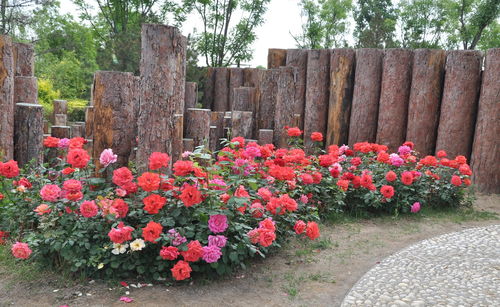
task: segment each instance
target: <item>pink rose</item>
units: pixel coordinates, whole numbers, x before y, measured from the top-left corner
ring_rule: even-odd
[[[203,247],[203,254],[202,258],[205,262],[210,263],[214,263],[218,261],[222,254],[219,247],[218,247],[214,245],[211,245]]]
[[[117,155],[113,153],[112,149],[106,149],[101,153],[99,161],[105,167],[109,166],[111,164],[115,163],[117,160]]]
[[[56,185],[45,185],[40,191],[40,196],[41,196],[43,200],[48,201],[54,202],[58,200],[61,194],[61,189]]]
[[[27,243],[16,242],[12,247],[11,250],[12,254],[15,258],[22,259],[28,259],[32,252]]]
[[[416,212],[420,211],[421,207],[420,203],[419,202],[415,202],[411,207],[411,211],[412,213],[416,213]]]
[[[208,238],[209,246],[213,246],[212,245],[222,248],[226,245],[227,241],[227,239],[226,237],[222,235],[218,235],[214,236],[213,235],[209,235]]]
[[[79,210],[82,216],[89,218],[96,216],[98,212],[98,208],[95,202],[93,201],[84,201],[80,206]]]
[[[209,228],[213,233],[220,233],[225,231],[228,227],[227,216],[219,214],[217,215],[211,215],[208,222]]]

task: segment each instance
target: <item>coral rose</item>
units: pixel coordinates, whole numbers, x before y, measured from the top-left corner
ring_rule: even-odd
[[[320,236],[320,233],[318,225],[316,222],[308,222],[306,228],[306,235],[312,240],[314,240]]]
[[[291,127],[293,128],[288,128],[287,131],[288,136],[293,137],[297,137],[301,135],[302,133],[302,131],[297,127]]]
[[[144,210],[150,214],[155,214],[159,213],[159,210],[164,206],[166,202],[166,198],[156,194],[152,194],[143,199],[144,209]]]
[[[456,175],[453,175],[451,178],[451,183],[456,186],[460,186],[462,185],[462,181],[460,177]]]
[[[113,171],[113,177],[112,179],[113,183],[121,187],[122,187],[132,182],[133,178],[132,172],[126,167],[122,167]]]
[[[407,185],[411,185],[413,182],[414,177],[412,173],[413,172],[408,171],[404,171],[401,175],[401,180],[403,184]]]
[[[184,261],[180,260],[174,266],[171,270],[174,279],[178,280],[184,280],[188,278],[190,278],[190,274],[192,270],[188,263]]]
[[[142,235],[145,241],[156,243],[155,240],[159,238],[161,233],[162,233],[163,229],[162,225],[153,221],[151,221],[145,226],[147,227],[142,228]]]
[[[181,255],[182,255],[185,261],[192,262],[198,261],[203,255],[203,249],[199,241],[195,240],[196,241],[192,241],[187,244],[188,250],[186,251],[181,251]]]
[[[179,160],[175,162],[173,166],[174,175],[177,176],[185,176],[189,174],[194,171],[193,161],[187,161]]]
[[[203,201],[201,192],[194,186],[189,185],[185,185],[183,188],[181,193],[179,197],[186,207],[190,207]]]
[[[59,143],[60,139],[55,137],[49,136],[48,137],[44,139],[43,144],[45,147],[50,148],[57,148]]]
[[[61,195],[61,189],[56,185],[45,185],[39,192],[42,199],[46,201],[55,202],[58,200]]]
[[[391,186],[385,185],[380,188],[380,190],[381,194],[386,198],[392,198],[394,195],[394,188]]]
[[[11,160],[10,161],[3,163],[0,162],[0,175],[5,176],[3,177],[11,178],[15,177],[19,175],[19,169],[17,161]]]
[[[323,137],[322,133],[318,132],[313,132],[311,135],[311,140],[317,142],[321,142],[323,141]]]
[[[138,178],[138,185],[145,191],[149,192],[154,191],[159,189],[161,181],[160,177],[158,174],[149,172],[145,172],[139,177]]]
[[[154,152],[150,155],[149,160],[149,167],[151,170],[155,170],[159,169],[163,167],[168,167],[169,161],[170,161],[170,157],[165,153],[158,152]]]
[[[133,228],[129,226],[124,226],[123,222],[119,223],[119,224],[117,228],[113,228],[108,232],[108,236],[113,243],[121,244],[126,241],[132,240],[132,238],[131,234],[133,230]]]
[[[296,234],[301,234],[305,231],[306,227],[306,223],[301,220],[297,220],[294,226],[294,230]]]
[[[16,242],[11,248],[12,255],[16,258],[21,259],[28,259],[32,253],[32,251],[29,247],[27,243]]]
[[[96,216],[98,212],[98,208],[95,202],[96,201],[85,201],[80,205],[79,210],[81,215],[87,218],[90,218]]]
[[[397,174],[395,172],[391,171],[387,172],[385,177],[387,181],[391,182],[396,180],[397,178]]]
[[[177,247],[171,246],[165,247],[165,246],[161,248],[160,254],[161,258],[165,260],[175,260],[180,255],[179,251]]]
[[[129,209],[128,204],[122,199],[114,199],[112,205],[110,212],[111,212],[116,215],[116,218],[122,218],[126,217],[127,214]]]
[[[73,166],[71,167],[78,168],[85,168],[90,159],[90,157],[86,150],[78,148],[70,150],[67,156],[67,162]]]

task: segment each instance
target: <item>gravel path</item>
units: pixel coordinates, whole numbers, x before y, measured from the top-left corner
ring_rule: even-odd
[[[344,299],[341,307],[354,306],[500,306],[500,225],[493,225],[488,227],[474,228],[448,234],[422,241],[387,258],[373,268],[358,281]]]

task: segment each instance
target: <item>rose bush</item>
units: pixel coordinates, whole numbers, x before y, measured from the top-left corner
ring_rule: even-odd
[[[357,143],[352,147],[331,145],[325,152],[319,149],[324,136],[317,132],[311,136],[318,147],[313,150],[319,154],[309,155],[301,148],[300,128],[287,128],[291,147],[275,149],[273,145],[258,145],[237,137],[225,142],[225,147],[214,156],[202,149],[183,155],[184,159],[174,162],[171,175],[167,175],[170,158],[166,153],[151,153],[149,169],[139,174],[131,167],[115,167],[116,157],[110,149],[106,149],[99,159],[103,167],[97,174],[88,153],[82,148],[86,140],[79,138],[68,140],[49,137],[43,141],[49,156],[55,157],[55,161],[39,166],[33,165],[21,172],[14,160],[0,163],[0,244],[12,244],[12,254],[19,259],[31,258],[45,265],[99,277],[141,277],[152,279],[172,278],[183,281],[196,272],[226,274],[236,267],[243,267],[249,258],[265,255],[293,236],[314,240],[320,236],[319,219],[335,212],[416,213],[424,206],[458,206],[465,201],[471,172],[463,156],[450,160],[443,151],[437,157],[429,156],[419,159],[408,141],[395,153],[390,154],[384,145]]]

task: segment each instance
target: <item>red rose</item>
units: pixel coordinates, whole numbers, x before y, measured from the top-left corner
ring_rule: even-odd
[[[259,228],[258,231],[259,238],[258,240],[259,244],[263,246],[263,247],[267,247],[271,245],[275,240],[276,239],[276,235],[274,231],[264,228]]]
[[[76,138],[71,138],[69,144],[69,148],[70,150],[77,149],[82,149],[84,144],[86,144],[87,143],[85,139],[81,137],[74,137]]]
[[[182,190],[181,195],[180,193],[179,199],[181,199],[186,207],[190,207],[196,204],[198,204],[202,202],[202,195],[200,191],[195,187],[190,185],[185,185]]]
[[[293,137],[297,137],[301,135],[302,133],[302,131],[297,127],[291,127],[293,128],[288,128],[287,131],[288,136]]]
[[[312,241],[320,236],[320,233],[318,225],[316,222],[308,222],[306,228],[306,234]]]
[[[180,254],[178,248],[173,246],[164,247],[161,248],[160,254],[161,258],[165,260],[176,260],[179,255]]]
[[[182,255],[185,261],[192,262],[198,261],[203,255],[203,250],[201,245],[199,241],[195,240],[197,241],[191,241],[191,242],[187,244],[188,250],[186,251],[181,251],[181,255]]]
[[[85,168],[90,159],[90,157],[87,152],[86,150],[77,148],[75,149],[70,150],[67,156],[67,162],[73,166],[71,167],[78,168]]]
[[[48,136],[48,137],[44,139],[43,144],[45,147],[52,148],[57,148],[60,140],[59,138],[51,137],[53,136]]]
[[[311,140],[317,142],[321,142],[323,141],[323,137],[322,133],[318,132],[313,132],[311,135]]]
[[[159,213],[159,210],[164,206],[166,202],[166,198],[156,194],[152,194],[143,199],[144,206],[144,210],[150,214],[155,214]]]
[[[337,186],[343,190],[343,191],[347,191],[348,189],[349,184],[349,180],[342,179],[337,181]]]
[[[147,227],[142,228],[142,235],[145,241],[156,243],[155,240],[159,238],[161,233],[163,229],[162,225],[153,221],[151,221],[145,226]]]
[[[177,280],[183,280],[189,278],[192,271],[192,270],[188,263],[184,261],[180,260],[174,266],[171,270],[173,277]]]
[[[391,186],[385,185],[380,188],[380,190],[381,194],[386,198],[392,198],[394,195],[394,188]]]
[[[306,225],[302,220],[298,220],[295,224],[294,226],[294,230],[296,233],[297,234],[301,234],[305,231],[306,227]]]
[[[159,175],[155,173],[145,172],[139,177],[138,178],[138,185],[145,191],[149,192],[154,191],[159,189],[161,180]]]
[[[132,172],[126,167],[122,167],[113,171],[113,177],[112,179],[113,183],[119,186],[124,186],[129,183],[132,182],[133,178]]]
[[[337,162],[337,159],[333,156],[329,154],[327,155],[320,155],[319,158],[319,164],[323,167],[328,167],[332,165],[333,163]]]
[[[397,174],[395,172],[391,171],[390,171],[388,172],[387,172],[385,177],[387,181],[391,182],[397,179]]]
[[[231,139],[231,143],[236,143],[237,141],[239,149],[240,148],[243,148],[245,144],[245,139],[243,137],[239,136],[238,137],[234,137],[236,138]]]
[[[179,160],[175,162],[173,166],[174,174],[176,176],[185,176],[189,174],[194,171],[193,162],[191,161],[187,161]]]
[[[112,204],[112,208],[114,212],[117,216],[115,217],[119,218],[123,218],[126,217],[127,214],[129,209],[128,204],[122,199],[115,199]]]
[[[129,226],[124,226],[123,222],[119,223],[119,224],[117,228],[112,228],[108,234],[109,237],[112,242],[121,244],[126,241],[132,240],[132,238],[131,234],[133,230],[133,228]]]
[[[461,178],[459,176],[455,175],[454,174],[451,178],[451,183],[456,186],[461,186],[462,182]]]
[[[11,178],[15,177],[19,175],[19,169],[17,161],[11,160],[5,163],[0,162],[0,175],[5,176],[3,177]]]
[[[413,182],[414,177],[413,176],[412,172],[406,171],[404,171],[401,175],[401,180],[403,184],[407,185],[411,185]]]
[[[62,174],[67,175],[71,174],[71,173],[75,172],[75,169],[68,167],[62,170]]]
[[[150,155],[149,160],[149,167],[151,170],[155,170],[159,169],[163,167],[168,167],[169,161],[170,161],[170,157],[165,153],[158,152],[154,152]]]

